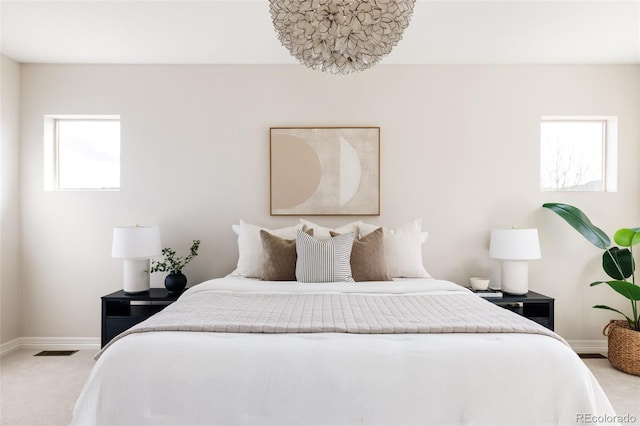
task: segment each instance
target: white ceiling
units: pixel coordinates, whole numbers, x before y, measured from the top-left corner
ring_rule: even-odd
[[[22,63],[192,64],[287,64],[296,62],[279,43],[271,23],[268,0],[203,0],[189,1],[111,0],[105,1],[87,0],[65,1],[0,0],[1,52]],[[492,1],[441,1],[417,0],[411,23],[399,44],[382,63],[404,64],[563,64],[640,63],[640,0],[626,1],[522,1],[514,0]]]

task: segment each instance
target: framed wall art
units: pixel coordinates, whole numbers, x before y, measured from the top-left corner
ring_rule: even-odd
[[[380,127],[327,127],[317,128],[271,127],[270,133],[270,215],[380,215]]]

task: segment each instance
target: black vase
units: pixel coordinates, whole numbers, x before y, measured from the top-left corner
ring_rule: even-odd
[[[169,292],[176,293],[182,292],[186,286],[187,282],[187,277],[181,272],[172,272],[168,275],[167,275],[164,281],[165,286]]]

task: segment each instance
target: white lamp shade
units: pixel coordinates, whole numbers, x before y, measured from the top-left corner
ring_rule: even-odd
[[[541,255],[537,229],[493,229],[491,233],[489,254],[490,258],[505,260],[524,260],[539,259]]]
[[[161,254],[161,244],[159,228],[154,226],[124,226],[122,227],[114,227],[113,232],[112,257],[116,258],[135,259],[144,259]]]

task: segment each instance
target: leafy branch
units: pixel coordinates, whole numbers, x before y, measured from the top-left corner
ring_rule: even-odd
[[[640,331],[640,313],[638,307],[638,301],[640,301],[640,286],[635,283],[635,263],[633,255],[633,246],[640,244],[640,228],[620,228],[614,235],[614,242],[621,247],[611,246],[611,239],[600,228],[596,227],[580,209],[570,205],[559,203],[547,203],[542,206],[549,209],[561,217],[591,243],[604,251],[602,258],[602,266],[605,273],[614,280],[606,281],[597,281],[590,284],[590,286],[605,284],[630,301],[632,312],[631,318],[617,309],[604,305],[596,305],[592,307],[617,312],[625,317],[631,329]]]
[[[168,248],[163,248],[162,253],[164,260],[160,261],[152,260],[150,272],[168,272],[179,273],[197,254],[201,240],[193,240],[193,243],[187,256],[183,257],[177,257],[175,250]]]

